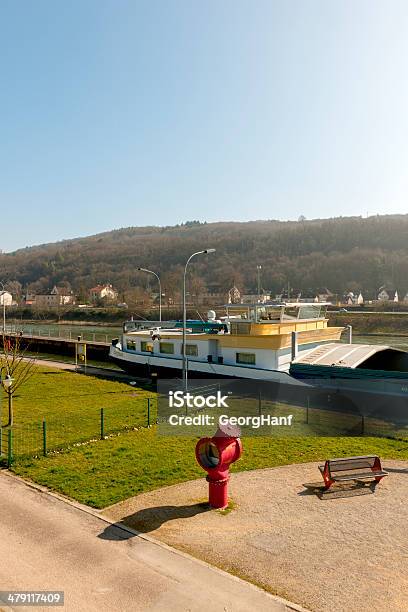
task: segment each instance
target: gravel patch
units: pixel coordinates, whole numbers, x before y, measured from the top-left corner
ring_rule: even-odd
[[[140,495],[105,509],[104,514],[141,532],[149,532],[156,538],[257,584],[272,592],[317,612],[408,611],[408,462],[385,460],[382,465],[390,473],[375,489],[343,487],[320,498],[303,487],[303,483],[320,481],[316,462],[233,474],[230,483],[230,496],[234,504],[232,510],[224,514],[206,507],[207,485],[204,478]]]

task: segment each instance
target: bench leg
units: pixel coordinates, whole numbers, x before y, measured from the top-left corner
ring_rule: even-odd
[[[331,478],[328,462],[327,460],[325,463],[324,469],[322,472],[322,476],[324,481],[325,487],[325,489],[329,489],[331,485],[332,485],[334,481]]]
[[[381,471],[381,463],[379,457],[376,457],[372,468],[372,471]],[[376,482],[377,483],[381,481],[381,479],[385,476],[375,476],[374,478]]]

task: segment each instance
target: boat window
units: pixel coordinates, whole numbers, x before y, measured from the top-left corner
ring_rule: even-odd
[[[123,324],[123,329],[124,333],[126,333],[135,329],[136,329],[136,323],[133,321],[128,321]]]
[[[267,309],[264,307],[257,307],[257,317],[259,321],[262,320],[266,320],[267,318]]]
[[[257,317],[257,307],[253,307],[253,308],[248,309],[248,318],[253,321],[255,321]]]
[[[267,321],[279,321],[281,317],[281,310],[283,309],[277,308],[270,308],[262,307],[258,309],[258,321],[262,322]]]
[[[326,306],[314,305],[307,305],[299,307],[299,319],[307,319],[320,318],[325,316]]]
[[[186,355],[189,356],[198,356],[198,345],[188,344],[186,344]],[[181,352],[183,350],[181,345]]]
[[[250,333],[251,327],[251,323],[249,322],[237,321],[232,321],[231,324],[231,333],[234,335],[249,335]]]
[[[160,353],[169,354],[174,354],[174,344],[172,343],[164,342],[160,342]]]
[[[126,347],[127,345],[127,350],[128,350],[136,351],[136,342],[128,339],[127,342]]]
[[[288,320],[294,320],[298,319],[299,315],[299,310],[301,310],[297,307],[293,307],[285,306],[282,318],[283,321]]]
[[[143,341],[141,343],[141,351],[144,352],[153,352],[153,345],[151,342]]]
[[[256,361],[255,358],[255,354],[247,353],[236,353],[236,363],[251,365],[255,365]]]

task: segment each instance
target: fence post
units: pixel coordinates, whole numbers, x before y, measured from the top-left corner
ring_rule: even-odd
[[[43,455],[46,456],[47,454],[47,432],[46,423],[45,419],[43,419],[42,423],[42,427],[43,447]]]
[[[150,398],[147,398],[147,425],[149,428],[150,424]]]
[[[308,395],[307,397],[306,414],[306,424],[310,423],[309,422],[309,415],[310,399]]]
[[[258,413],[260,417],[262,413],[262,400],[261,391],[259,391],[258,398]]]
[[[100,411],[100,434],[101,440],[103,440],[105,436],[104,433],[104,408],[101,408]]]
[[[8,430],[8,454],[7,467],[10,467],[12,463],[13,459],[12,447],[13,443],[13,437],[12,430],[10,427]]]
[[[361,428],[361,435],[364,435],[365,431],[365,419],[364,415],[362,415]]]

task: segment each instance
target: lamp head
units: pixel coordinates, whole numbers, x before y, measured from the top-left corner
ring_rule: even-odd
[[[211,253],[216,252],[216,249],[214,248],[209,248],[211,249],[207,249],[202,252],[207,254]]]
[[[12,385],[14,383],[14,379],[8,374],[2,381],[4,388],[8,390]]]

